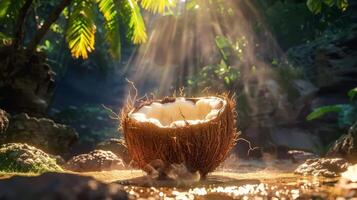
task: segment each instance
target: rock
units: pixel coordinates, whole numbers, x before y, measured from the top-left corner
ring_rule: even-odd
[[[339,156],[337,157],[342,157],[353,163],[357,162],[357,121],[350,129],[348,134],[341,136],[331,147],[328,151],[327,156],[330,157],[334,157]]]
[[[314,159],[319,157],[315,154],[309,152],[297,150],[291,150],[287,152],[290,157],[294,163],[302,163],[306,161],[308,159]]]
[[[339,174],[347,170],[349,164],[345,159],[341,158],[318,158],[316,159],[309,159],[304,162],[306,163],[301,164],[295,171],[296,174],[307,175],[320,176],[331,177],[335,177],[339,176]]]
[[[112,138],[108,140],[98,144],[97,147],[97,149],[99,149],[112,152],[120,158],[127,164],[129,164],[132,159],[131,158],[128,152],[128,150],[125,144],[125,140],[121,139]]]
[[[311,99],[315,95],[318,90],[318,88],[313,84],[309,81],[300,79],[296,79],[292,81],[292,83],[294,87],[298,92],[299,98],[306,99]]]
[[[11,118],[7,132],[3,137],[0,137],[0,143],[18,142],[22,143],[26,143],[34,146],[52,154],[61,154],[67,152],[70,148],[78,139],[78,135],[75,130],[71,128],[64,125],[55,123],[53,120],[45,118],[40,118],[30,117],[26,114],[22,114],[16,115]]]
[[[8,119],[8,115],[5,111],[0,109],[0,138],[2,134],[4,134],[7,129],[9,121]]]
[[[291,127],[287,128],[283,127],[285,128],[276,128],[271,131],[270,134],[272,142],[277,146],[282,146],[289,147],[289,149],[298,149],[302,150],[311,151],[322,148],[322,144],[321,143],[320,138],[315,135],[314,135],[308,130],[296,127]]]
[[[65,168],[72,171],[82,172],[95,171],[106,171],[118,169],[123,169],[124,167],[123,161],[110,151],[99,150],[95,150],[93,151],[92,151],[87,154],[83,154],[75,156],[66,163]]]
[[[34,177],[16,176],[9,179],[0,180],[0,199],[5,200],[43,200],[47,199],[70,200],[79,200],[83,199],[88,200],[109,199],[116,200],[123,200],[128,199],[128,196],[121,185],[113,183],[111,184],[107,184],[97,181],[93,178],[71,174],[55,173],[47,173]]]
[[[55,159],[52,158],[47,154],[41,150],[26,144],[16,143],[5,144],[0,146],[0,171],[17,172],[35,172],[58,171],[62,171],[61,167],[57,166]]]
[[[11,47],[4,47],[0,49],[0,60],[5,61],[0,63],[0,106],[11,113],[16,113],[27,112],[33,115],[44,115],[46,112],[50,101],[52,97],[55,86],[54,78],[55,74],[47,63],[46,60],[46,56],[42,53],[37,53],[29,54],[24,50],[16,50]]]
[[[357,29],[354,24],[345,30],[328,38],[322,37],[308,44],[304,44],[290,49],[287,54],[296,66],[302,67],[306,75],[311,80],[318,80],[315,81],[320,92],[325,92],[339,94],[345,94],[349,88],[355,87],[357,83],[357,61],[355,58],[357,54]]]

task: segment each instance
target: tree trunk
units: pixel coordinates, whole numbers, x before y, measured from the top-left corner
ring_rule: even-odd
[[[18,49],[20,46],[22,42],[23,38],[23,27],[26,19],[27,13],[33,2],[33,0],[26,0],[24,5],[21,8],[18,16],[17,21],[14,32],[14,43],[13,45],[15,49]]]
[[[30,52],[36,51],[35,50],[37,46],[41,41],[45,35],[48,31],[51,26],[59,17],[62,12],[71,2],[71,0],[62,0],[60,4],[54,9],[43,25],[37,32],[33,39],[30,42],[27,49]]]

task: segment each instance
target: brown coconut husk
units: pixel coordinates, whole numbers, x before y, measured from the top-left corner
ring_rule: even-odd
[[[121,117],[121,128],[131,157],[138,167],[145,170],[147,165],[153,161],[160,159],[167,165],[184,163],[190,172],[200,171],[201,176],[204,176],[218,167],[221,162],[224,161],[230,150],[235,144],[239,134],[236,129],[236,120],[237,114],[235,110],[235,100],[227,95],[218,97],[228,102],[225,107],[214,119],[207,122],[181,127],[162,128],[148,122],[140,122],[129,117],[129,113],[138,111],[143,106],[156,102],[163,104],[176,101],[174,97],[168,98],[161,100],[149,100],[145,101],[138,106],[127,106],[122,110]],[[184,98],[188,100],[195,102],[201,98]]]

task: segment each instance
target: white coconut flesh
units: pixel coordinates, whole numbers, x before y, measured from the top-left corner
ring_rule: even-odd
[[[225,108],[227,102],[224,100],[217,97],[209,97],[201,98],[195,102],[186,99],[181,97],[175,99],[175,101],[171,103],[163,103],[154,102],[149,105],[143,106],[139,110],[130,112],[129,117],[136,120],[140,122],[147,122],[155,124],[157,126],[165,128],[181,127],[191,125],[197,124],[204,123],[216,118],[221,111]]]

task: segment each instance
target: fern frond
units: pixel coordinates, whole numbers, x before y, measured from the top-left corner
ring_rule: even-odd
[[[147,41],[147,37],[145,24],[143,19],[141,13],[140,9],[137,3],[137,0],[127,0],[129,4],[131,12],[130,20],[129,25],[133,30],[132,39],[133,43],[136,44],[144,43]]]
[[[68,27],[66,33],[66,40],[68,44],[71,51],[72,56],[77,58],[81,57],[84,59],[88,58],[88,53],[94,50],[95,37],[96,27],[94,21],[94,10],[93,12],[94,6],[92,0],[75,0],[73,3],[73,10],[69,18]]]
[[[100,11],[103,15],[106,21],[111,21],[117,14],[114,1],[112,0],[96,0],[97,3]]]
[[[121,50],[120,26],[120,19],[117,2],[113,0],[96,0],[98,4],[100,12],[103,14],[105,20],[104,24],[105,32],[105,39],[109,46],[109,52],[113,58],[120,58]]]
[[[175,6],[176,4],[176,0],[142,0],[141,2],[141,6],[145,9],[150,11],[150,12],[163,14],[164,13],[166,8],[171,8]]]
[[[119,18],[114,18],[113,20],[105,22],[105,38],[109,46],[109,52],[113,58],[118,59],[120,58],[121,52],[121,40],[120,25]]]

